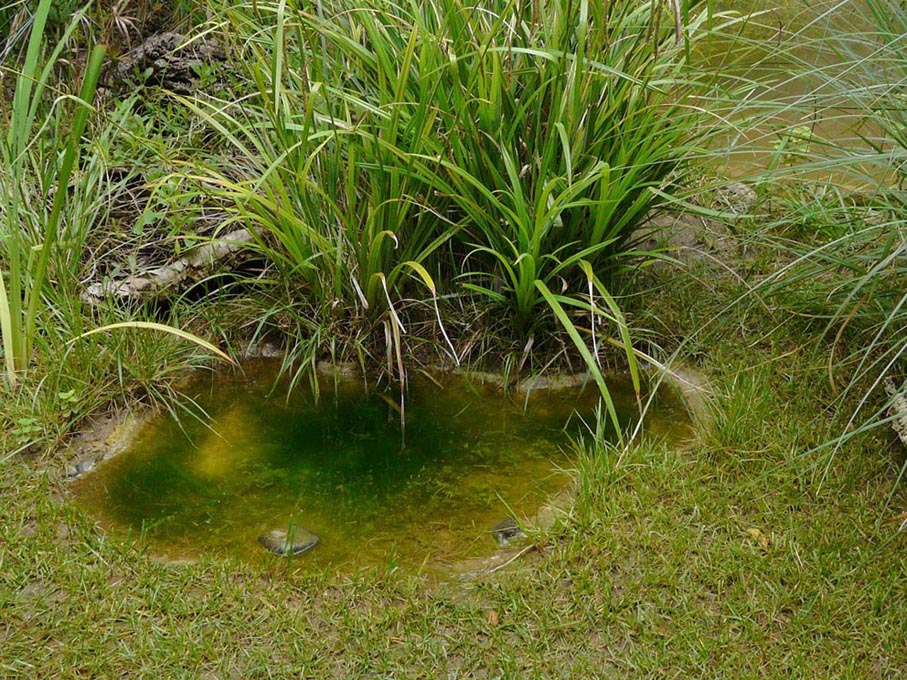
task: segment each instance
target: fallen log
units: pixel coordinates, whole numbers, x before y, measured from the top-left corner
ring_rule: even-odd
[[[136,274],[120,280],[106,280],[89,284],[82,295],[82,299],[92,304],[112,298],[131,300],[147,300],[162,297],[171,289],[188,282],[197,282],[218,272],[235,266],[252,257],[255,253],[247,246],[255,239],[248,229],[239,229],[195,248],[185,256],[171,263]]]

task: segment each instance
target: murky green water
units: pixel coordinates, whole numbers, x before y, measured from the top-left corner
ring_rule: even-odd
[[[139,536],[154,553],[177,559],[211,553],[272,562],[284,559],[266,552],[256,541],[261,534],[294,522],[320,535],[320,546],[294,559],[297,564],[327,567],[450,565],[467,558],[491,554],[498,546],[489,529],[509,515],[531,517],[548,496],[563,489],[569,478],[557,468],[569,465],[566,432],[580,432],[579,414],[591,420],[597,400],[594,390],[533,393],[516,401],[458,378],[446,377],[442,387],[426,379],[413,381],[407,401],[405,436],[392,401],[352,380],[334,386],[324,379],[319,401],[309,392],[297,393],[287,402],[285,389],[272,390],[274,367],[264,363],[248,367],[246,379],[209,379],[196,385],[195,394],[212,419],[210,428],[190,418],[179,424],[164,416],[142,428],[132,449],[106,462],[73,484],[77,501],[95,512],[109,532]],[[657,416],[646,422],[651,431],[674,437],[688,432],[684,407],[674,396],[659,394]],[[636,404],[627,385],[614,382],[621,417],[633,420]]]
[[[827,83],[852,71],[856,57],[868,46],[852,37],[873,32],[868,11],[861,0],[779,0],[750,0],[744,3],[718,1],[713,4],[713,12],[733,11],[747,18],[700,43],[693,63],[726,76],[728,96],[740,109],[737,113],[726,114],[733,120],[760,119],[759,123],[728,127],[726,136],[714,145],[725,154],[725,169],[732,175],[749,175],[787,162],[785,152],[828,150],[829,145],[841,148],[865,148],[865,138],[877,136],[879,131],[848,103],[840,91],[834,93]],[[848,184],[853,180],[841,171],[823,168],[803,171],[800,175]]]

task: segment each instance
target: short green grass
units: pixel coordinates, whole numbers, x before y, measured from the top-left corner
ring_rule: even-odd
[[[682,450],[644,441],[623,452],[594,444],[576,454],[576,501],[551,530],[534,538],[538,548],[507,570],[466,583],[433,583],[419,575],[384,569],[356,574],[308,574],[291,566],[268,573],[232,561],[202,560],[193,564],[163,564],[136,544],[105,537],[83,513],[65,502],[65,484],[58,480],[67,455],[57,450],[5,459],[0,468],[0,671],[4,677],[412,678],[643,677],[774,678],[897,677],[906,667],[907,536],[897,531],[905,520],[903,494],[893,483],[904,456],[892,434],[880,429],[845,444],[826,473],[807,452],[838,425],[823,408],[830,397],[822,359],[816,359],[806,331],[795,323],[776,327],[786,312],[739,306],[707,335],[701,330],[738,291],[739,281],[714,265],[700,265],[692,272],[661,271],[652,282],[664,292],[633,314],[673,330],[659,335],[667,347],[699,330],[694,362],[713,380],[712,421],[698,425],[698,440]],[[678,280],[710,280],[712,288],[678,284]]]

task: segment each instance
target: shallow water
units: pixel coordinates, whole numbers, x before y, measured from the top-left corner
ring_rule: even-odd
[[[835,148],[866,148],[865,138],[877,138],[882,132],[842,95],[843,84],[837,92],[828,88],[827,83],[848,73],[854,78],[859,71],[850,61],[866,49],[874,29],[867,9],[861,0],[783,0],[777,2],[751,0],[745,3],[714,2],[714,12],[735,11],[748,18],[701,42],[693,60],[699,66],[726,76],[728,89],[735,93],[731,98],[741,107],[739,113],[728,115],[732,119],[752,116],[763,119],[756,125],[728,126],[726,137],[716,141],[715,147],[723,150],[725,171],[734,176],[745,176],[797,161],[799,176],[826,180],[848,185],[878,175],[880,168],[860,168],[868,177],[857,179],[857,173],[840,168],[819,167],[812,169],[799,167],[799,163],[806,160],[801,151],[824,151],[833,155]]]
[[[96,514],[109,532],[136,537],[154,553],[169,558],[190,558],[205,554],[271,562],[283,559],[266,552],[257,542],[258,535],[296,523],[320,535],[320,546],[293,559],[295,564],[317,567],[445,567],[469,558],[493,554],[498,544],[489,529],[508,516],[532,517],[546,498],[564,488],[569,479],[559,468],[570,465],[567,433],[581,433],[580,415],[592,422],[597,397],[593,389],[533,393],[517,400],[448,375],[440,386],[428,379],[414,380],[407,398],[405,434],[393,399],[383,393],[365,390],[358,380],[324,381],[317,401],[311,391],[299,391],[288,401],[284,384],[274,388],[275,365],[261,363],[248,367],[245,378],[210,378],[196,383],[195,396],[211,418],[210,427],[190,417],[179,424],[167,416],[144,425],[130,450],[108,461],[74,483],[75,500]],[[645,425],[652,432],[675,437],[688,433],[686,412],[678,399],[664,387],[656,401],[657,418],[648,417]],[[612,382],[622,419],[633,421],[636,402],[625,380]]]

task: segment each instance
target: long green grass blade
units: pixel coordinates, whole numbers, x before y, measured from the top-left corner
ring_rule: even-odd
[[[142,329],[168,333],[195,344],[233,365],[239,365],[230,356],[209,342],[193,334],[178,328],[154,322],[130,321],[115,323],[92,329],[70,340],[69,344],[73,344],[79,340],[98,334],[121,329]]]
[[[557,298],[542,281],[536,281],[535,285],[570,338],[579,352],[598,387],[606,406],[607,412],[617,435],[622,437],[621,427],[615,406],[606,382],[597,361],[591,354],[576,328]]]
[[[31,356],[38,308],[41,298],[51,252],[56,244],[58,228],[62,213],[69,191],[69,180],[80,154],[82,137],[91,107],[106,51],[105,47],[100,45],[95,47],[91,54],[87,65],[67,146],[58,176],[58,183],[50,216],[45,227],[44,238],[32,276],[31,285],[28,296],[28,306],[23,330],[25,337],[23,362],[27,362]]]

